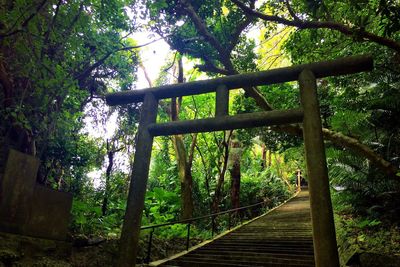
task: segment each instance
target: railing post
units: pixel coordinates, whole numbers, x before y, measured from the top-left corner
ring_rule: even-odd
[[[153,140],[153,136],[148,133],[148,125],[155,122],[156,120],[158,104],[158,100],[154,97],[152,93],[146,93],[143,104],[139,124],[138,137],[134,159],[127,203],[123,225],[121,233],[119,251],[120,253],[117,265],[119,267],[130,267],[135,266],[136,260],[142,214],[144,206],[145,196],[147,184],[149,167],[150,163]]]
[[[228,212],[228,230],[232,229],[231,228],[231,212]]]
[[[212,238],[214,236],[215,224],[215,216],[213,216],[211,217],[212,231]]]
[[[299,77],[299,82],[301,99],[301,103],[304,110],[303,129],[303,133],[308,176],[313,235],[314,247],[314,254],[315,262],[317,267],[338,267],[339,265],[336,237],[330,193],[323,138],[322,133],[322,127],[317,92],[316,78],[312,72],[308,70],[303,70]]]
[[[147,254],[145,262],[148,263],[150,262],[151,257],[151,253],[152,241],[153,235],[155,228],[152,228],[152,229],[150,233],[148,243]]]
[[[297,171],[297,190],[298,192],[301,191],[301,171],[299,168]]]
[[[189,248],[190,234],[190,229],[191,223],[188,223],[187,226],[187,233],[186,246],[186,250],[190,249]]]

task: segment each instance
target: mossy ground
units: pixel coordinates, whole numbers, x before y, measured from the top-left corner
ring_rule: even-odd
[[[356,216],[349,214],[342,213],[338,214],[335,214],[335,219],[337,239],[338,239],[339,251],[342,267],[347,263],[354,263],[361,264],[360,261],[364,262],[362,266],[400,266],[400,225],[389,222],[384,222],[374,219],[370,219]]]
[[[71,243],[46,240],[11,234],[0,233],[0,267],[85,267],[114,266],[118,253],[118,239],[111,239],[92,245],[73,247]],[[154,237],[151,256],[152,261],[168,257],[185,249],[186,238],[162,239]],[[138,264],[143,263],[147,255],[147,251],[148,245],[147,240],[147,236],[143,236],[139,243]],[[198,239],[191,239],[191,246],[203,241]]]

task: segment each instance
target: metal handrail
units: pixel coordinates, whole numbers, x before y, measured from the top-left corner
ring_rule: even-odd
[[[258,203],[233,209],[228,210],[216,213],[214,213],[206,215],[193,218],[186,219],[172,222],[165,223],[152,225],[143,226],[139,229],[143,230],[165,226],[177,224],[183,224],[192,222],[200,220],[205,218],[219,216],[217,215],[225,214],[230,212],[237,211],[241,210],[260,205],[267,202],[263,201]]]
[[[147,263],[151,262],[150,261],[151,250],[153,234],[156,228],[178,224],[187,224],[186,248],[187,251],[189,249],[190,233],[190,226],[193,222],[201,220],[207,218],[211,217],[212,229],[212,237],[214,234],[215,218],[220,215],[228,213],[229,216],[228,221],[228,229],[232,228],[231,227],[231,213],[237,211],[248,209],[252,207],[258,206],[262,204],[266,204],[266,201],[261,202],[250,205],[224,211],[210,214],[193,218],[159,224],[143,226],[139,230],[144,230],[151,229],[148,242],[147,255],[145,261]]]

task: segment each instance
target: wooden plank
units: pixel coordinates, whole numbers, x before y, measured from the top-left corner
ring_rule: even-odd
[[[150,135],[147,130],[148,125],[156,121],[158,102],[150,92],[145,97],[141,113],[138,134],[138,138],[136,146],[136,150],[133,164],[126,211],[120,239],[119,259],[117,267],[130,267],[135,266],[141,223],[141,219],[144,206],[145,196],[146,189],[153,142],[153,136]]]
[[[241,114],[233,116],[222,116],[214,118],[203,119],[183,121],[177,121],[159,124],[155,123],[149,125],[148,129],[151,135],[156,136],[162,136],[200,132],[206,132],[226,130],[249,128],[274,125],[288,124],[301,122],[303,118],[303,111],[299,109],[289,110],[281,111],[277,110],[265,112],[260,112]]]
[[[317,92],[316,78],[310,70],[304,70],[299,77],[299,82],[302,106],[304,110],[303,130],[303,134],[307,167],[309,192],[310,192],[310,199],[315,261],[317,267],[338,267],[339,263],[332,206],[330,195],[329,182],[323,138],[322,133],[322,127]]]
[[[308,69],[312,71],[317,78],[355,73],[372,70],[373,66],[373,61],[371,56],[352,56],[329,61],[325,61],[282,68],[272,70],[234,75],[208,80],[198,81],[180,84],[168,85],[146,89],[134,90],[114,93],[106,95],[106,100],[108,105],[120,105],[124,104],[142,102],[146,93],[151,92],[158,99],[163,99],[167,98],[215,92],[219,85],[225,85],[229,90],[250,86],[267,85],[295,81],[304,69]]]

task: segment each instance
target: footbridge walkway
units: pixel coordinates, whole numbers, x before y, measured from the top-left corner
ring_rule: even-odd
[[[301,192],[284,204],[273,210],[249,222],[215,238],[211,241],[206,242],[195,247],[186,252],[178,254],[167,259],[151,263],[150,266],[188,266],[192,267],[201,266],[274,266],[315,266],[314,259],[313,244],[311,224],[309,196],[307,189],[303,189]]]

